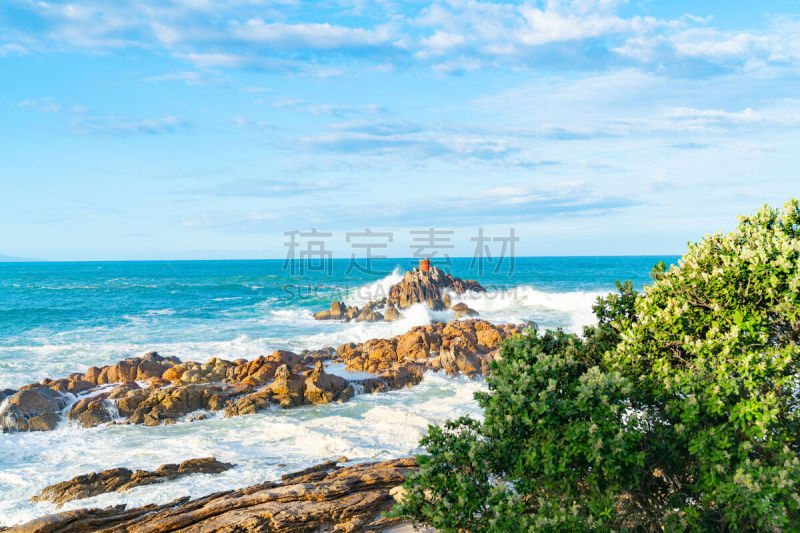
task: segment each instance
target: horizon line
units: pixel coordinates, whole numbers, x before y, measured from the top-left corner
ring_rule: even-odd
[[[111,263],[134,262],[213,262],[276,261],[287,261],[286,258],[218,258],[214,259],[62,259],[56,260],[40,259],[0,260],[0,264],[27,264],[50,263]],[[547,258],[629,258],[638,257],[642,258],[649,257],[681,257],[683,254],[671,253],[657,254],[649,253],[647,254],[605,254],[599,255],[595,254],[579,255],[535,255],[515,256],[514,259]],[[374,261],[412,260],[424,259],[417,257],[390,257],[370,258]],[[333,257],[331,261],[346,261],[352,259],[351,257]],[[475,259],[471,256],[450,256],[449,259]],[[367,259],[358,257],[357,261],[364,261]],[[303,261],[300,259],[291,259],[290,261]],[[502,260],[507,261],[508,257]]]

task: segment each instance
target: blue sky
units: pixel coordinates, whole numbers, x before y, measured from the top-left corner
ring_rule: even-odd
[[[688,241],[734,226],[737,213],[754,211],[763,203],[778,205],[798,193],[800,98],[800,4],[797,0],[755,2],[587,0],[528,2],[437,1],[433,2],[212,0],[60,1],[3,0],[0,13],[0,254],[58,260],[241,258],[285,257],[284,231],[316,229],[334,234],[325,242],[341,258],[356,252],[344,235],[366,229],[394,233],[387,252],[392,256],[410,256],[410,229],[453,229],[451,255],[472,255],[478,227],[489,236],[520,235],[516,255],[680,254]]]

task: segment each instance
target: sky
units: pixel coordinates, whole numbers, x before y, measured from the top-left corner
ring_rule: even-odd
[[[599,255],[678,254],[708,233],[731,230],[738,214],[753,212],[766,203],[777,207],[800,192],[800,0],[730,1],[555,0],[522,2],[373,0],[300,2],[289,0],[95,0],[57,1],[3,0],[0,4],[0,255],[57,260],[281,258],[320,241],[337,257],[364,256],[364,242],[382,243],[370,253],[407,258],[426,245],[453,256],[473,256],[480,233],[495,248],[514,231],[516,255]],[[308,238],[312,229],[329,236]],[[366,231],[391,235],[364,237]]]

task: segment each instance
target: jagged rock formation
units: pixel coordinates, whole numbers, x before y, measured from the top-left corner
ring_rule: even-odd
[[[477,292],[485,292],[485,288],[476,281],[456,278],[433,266],[427,271],[417,268],[406,272],[402,281],[390,287],[388,296],[368,303],[361,310],[356,306],[348,306],[343,302],[334,302],[329,309],[315,313],[313,318],[320,320],[366,321],[369,322],[397,320],[401,315],[398,309],[405,309],[416,303],[426,303],[431,309],[439,311],[450,308],[451,302],[447,290],[459,295],[468,291]],[[456,319],[465,316],[474,316],[478,313],[462,303],[452,307],[456,312]],[[378,309],[386,309],[382,314]]]
[[[388,300],[402,310],[416,303],[426,303],[432,310],[443,310],[447,308],[443,300],[444,291],[448,290],[458,294],[463,294],[468,291],[477,292],[485,292],[484,288],[477,282],[473,280],[463,280],[452,276],[433,266],[430,270],[426,271],[417,268],[411,271],[407,271],[402,281],[390,288]]]
[[[230,469],[235,465],[218,461],[213,457],[187,460],[179,464],[165,464],[152,471],[138,470],[134,472],[126,468],[116,468],[79,476],[47,487],[37,496],[33,497],[31,501],[49,501],[60,504],[77,499],[86,498],[114,491],[121,492],[137,486],[152,484],[174,479],[188,475],[200,473],[211,474],[220,473]]]
[[[403,483],[407,475],[418,468],[413,457],[351,466],[339,466],[332,461],[292,474],[284,475],[280,482],[267,482],[241,489],[224,491],[196,499],[182,498],[165,505],[151,505],[128,509],[123,505],[97,509],[81,509],[48,515],[9,529],[16,533],[87,533],[91,532],[148,533],[219,531],[243,533],[268,531],[277,533],[330,531],[347,532],[381,531],[397,525],[397,520],[381,516],[393,506],[395,500],[389,492]]]
[[[488,371],[491,361],[499,358],[498,350],[502,341],[512,335],[521,333],[521,328],[515,325],[495,325],[485,320],[472,319],[414,327],[406,334],[388,339],[375,339],[358,344],[351,343],[340,346],[336,353],[346,364],[348,369],[377,373],[404,367],[406,371],[413,372],[412,368],[419,367],[423,369],[444,370],[451,374],[459,374],[459,365],[454,363],[468,357],[477,364],[477,368],[466,372],[470,376]]]
[[[484,320],[467,319],[416,327],[399,336],[307,352],[302,355],[283,350],[249,361],[240,359],[233,361],[214,358],[205,363],[187,362],[164,358],[153,352],[142,358],[130,358],[102,368],[90,367],[85,374],[75,373],[65,379],[44,381],[40,384],[27,385],[7,398],[0,408],[0,427],[5,431],[53,430],[65,416],[86,428],[106,423],[142,424],[150,426],[205,419],[213,412],[222,411],[226,417],[250,414],[274,407],[290,408],[305,405],[348,401],[358,390],[367,393],[378,392],[413,386],[422,381],[425,370],[443,370],[451,374],[463,373],[469,376],[487,372],[491,362],[499,357],[499,346],[504,339],[522,330],[514,325],[494,325]],[[325,371],[325,360],[344,363],[347,369],[372,373],[374,377],[361,380],[348,380]],[[69,390],[81,390],[77,397]]]

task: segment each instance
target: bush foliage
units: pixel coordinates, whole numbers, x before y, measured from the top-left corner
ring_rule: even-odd
[[[419,457],[421,471],[406,482],[406,496],[393,512],[445,531],[726,531],[800,530],[800,411],[800,346],[800,205],[793,199],[781,210],[765,207],[753,216],[742,217],[733,233],[711,235],[691,246],[676,266],[653,268],[653,282],[638,296],[628,281],[593,307],[599,323],[585,329],[582,336],[556,331],[529,331],[504,343],[502,359],[487,378],[489,391],[476,397],[486,413],[483,422],[464,418],[431,429],[421,443],[428,453]]]

